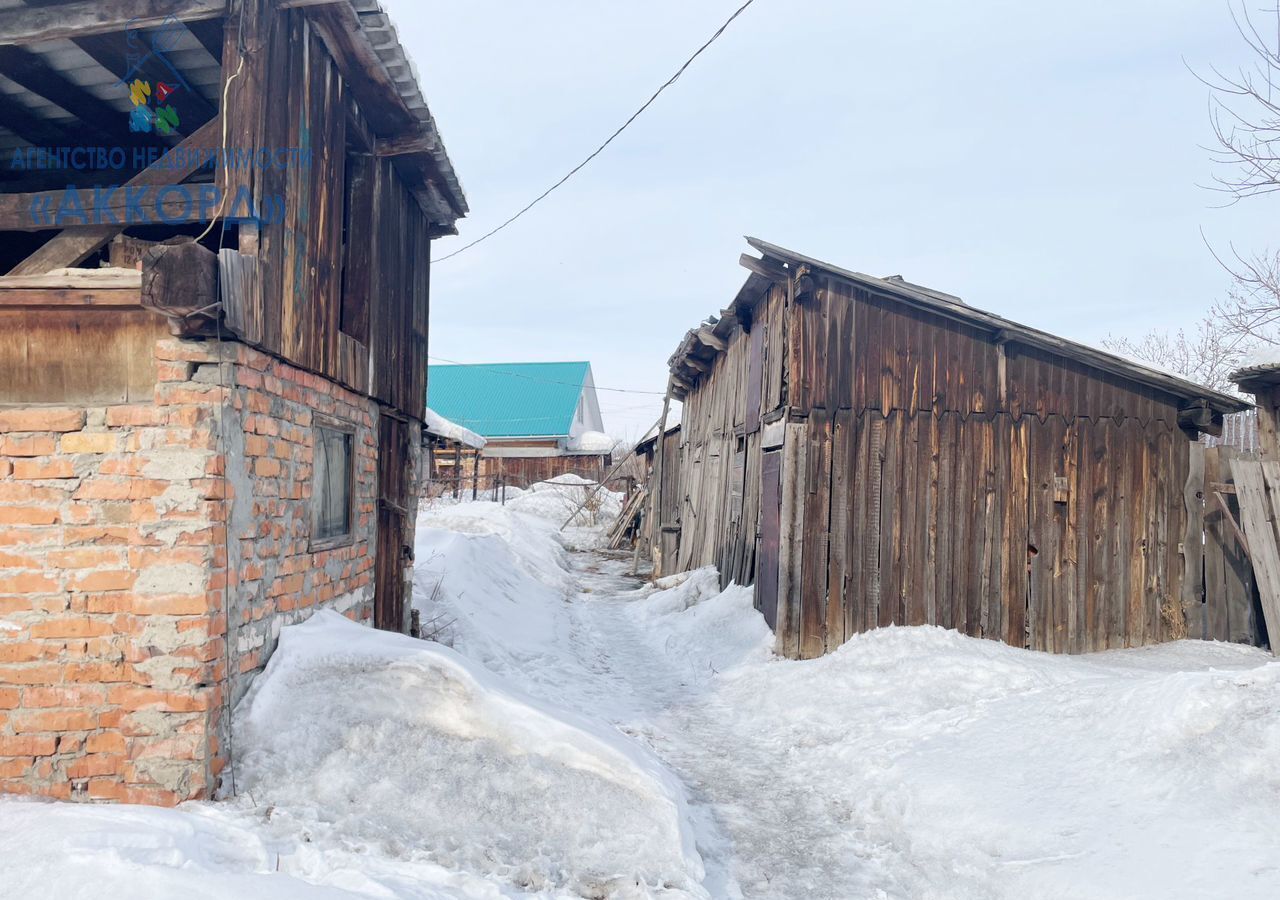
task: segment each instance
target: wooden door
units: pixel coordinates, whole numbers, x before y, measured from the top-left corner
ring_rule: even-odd
[[[762,453],[761,472],[761,498],[759,548],[757,554],[757,572],[755,584],[755,604],[762,614],[770,628],[776,630],[779,580],[781,492],[781,469],[782,453],[778,449]]]
[[[409,430],[407,421],[388,414],[380,416],[379,431],[377,526],[377,540],[375,566],[374,625],[379,629],[404,632],[405,628],[406,581],[411,577],[412,548],[408,543],[409,528],[408,517],[410,479]]]

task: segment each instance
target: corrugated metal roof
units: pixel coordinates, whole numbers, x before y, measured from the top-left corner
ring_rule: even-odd
[[[574,414],[590,371],[589,362],[506,363],[463,365],[432,365],[428,367],[428,407],[439,415],[487,438],[540,437],[562,437],[570,435]]]

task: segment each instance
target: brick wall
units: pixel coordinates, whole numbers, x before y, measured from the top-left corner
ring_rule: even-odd
[[[377,404],[321,377],[302,371],[247,347],[233,344],[224,346],[236,355],[235,363],[224,364],[220,377],[234,385],[224,414],[227,425],[227,479],[233,496],[230,510],[232,702],[240,700],[252,676],[264,666],[283,626],[305,619],[318,604],[335,609],[358,621],[372,620],[377,454]],[[310,546],[314,418],[319,414],[354,426],[355,478],[353,538],[349,545],[313,552]],[[213,377],[216,365],[198,372],[196,377]]]
[[[302,619],[321,604],[366,621],[372,612],[377,411],[374,402],[238,344],[163,341],[155,346],[158,377],[153,403],[101,407],[0,409],[0,791],[43,794],[63,799],[107,799],[166,804],[210,794],[226,761],[228,700],[238,699],[269,656],[282,624]],[[357,478],[354,540],[347,546],[312,553],[309,542],[313,417],[317,413],[348,421],[356,427]]]
[[[217,600],[225,552],[220,460],[216,450],[216,409],[208,386],[176,380],[188,367],[172,359],[181,348],[169,341],[156,348],[167,382],[157,385],[154,404],[88,408],[20,408],[0,411],[0,791],[166,804],[208,790],[216,748],[209,739],[211,717],[221,701],[219,665],[223,628]]]

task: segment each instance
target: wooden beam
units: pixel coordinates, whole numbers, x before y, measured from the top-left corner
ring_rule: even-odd
[[[174,225],[208,221],[202,215],[201,204],[188,198],[170,197],[159,203],[157,194],[149,192],[143,197],[129,197],[123,188],[107,189],[65,188],[60,190],[5,194],[0,194],[0,231],[37,231],[81,229],[109,224],[115,219],[124,227],[152,224]],[[85,214],[84,221],[58,221],[53,211],[72,208],[72,197]],[[48,215],[39,216],[32,210],[48,210]]]
[[[216,108],[197,92],[180,70],[173,69],[171,62],[162,61],[156,56],[145,55],[133,72],[133,77],[140,77],[153,83],[166,82],[171,84],[179,80],[186,83],[189,87],[174,95],[173,104],[180,117],[178,132],[185,134],[191,133],[199,125],[216,115]],[[75,40],[76,45],[105,69],[119,79],[129,74],[129,66],[125,32],[80,37]]]
[[[0,46],[32,44],[60,39],[67,39],[139,28],[155,27],[172,18],[182,21],[190,21],[221,17],[227,13],[227,0],[78,0],[47,7],[24,6],[0,10]]]
[[[377,140],[374,152],[377,157],[391,157],[433,151],[438,143],[434,134],[426,134],[419,132],[408,134],[395,138]]]
[[[188,29],[214,60],[220,62],[223,54],[225,21],[216,19],[206,19],[185,23]]]
[[[1231,511],[1228,503],[1222,493],[1218,491],[1214,491],[1212,495],[1246,555],[1250,555],[1249,543],[1245,533],[1237,522]]]
[[[9,272],[10,275],[33,275],[45,273],[53,269],[77,265],[108,242],[127,227],[126,223],[79,228],[59,234]],[[179,183],[199,168],[166,164],[167,160],[163,157],[157,163],[144,170],[126,183],[125,187],[170,185]],[[221,145],[220,117],[216,117],[205,124],[175,148],[194,158],[197,150],[212,149]]]
[[[764,259],[757,258],[745,253],[740,255],[740,265],[754,273],[772,281],[783,282],[787,281],[789,277],[788,270],[774,262]]]
[[[47,63],[43,56],[20,47],[0,46],[0,73],[29,91],[57,105],[103,136],[110,137],[112,143],[119,143],[117,137],[121,131],[121,116],[114,108],[84,88],[73,82]],[[79,143],[83,143],[83,135],[79,135]]]
[[[8,95],[0,94],[0,126],[6,129],[34,146],[62,146],[74,142],[73,133],[36,115],[27,107]],[[6,175],[14,172],[5,161]]]
[[[144,307],[158,311],[168,318],[171,332],[180,338],[216,334],[219,315],[217,272],[218,263],[216,254],[192,240],[180,243],[152,245],[143,255],[141,302]]]
[[[726,341],[718,337],[708,328],[702,328],[695,332],[696,339],[705,345],[719,352],[725,352],[728,346]]]
[[[53,287],[36,287],[14,288],[0,285],[0,309],[15,308],[57,308],[90,306],[97,307],[141,307],[141,297],[139,288]]]

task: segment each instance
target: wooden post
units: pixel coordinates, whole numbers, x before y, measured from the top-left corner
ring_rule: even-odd
[[[802,423],[788,423],[785,427],[784,443],[782,449],[779,580],[775,648],[779,655],[797,659],[800,655],[800,618],[802,579],[802,563],[804,556],[804,515],[806,496],[806,425]]]
[[[1181,545],[1183,561],[1183,577],[1181,591],[1181,604],[1186,623],[1188,637],[1198,637],[1203,640],[1208,640],[1208,623],[1205,603],[1204,558],[1204,498],[1201,491],[1205,472],[1205,446],[1198,441],[1189,441],[1190,461],[1188,479],[1183,491],[1186,525]]]
[[[461,444],[455,444],[453,473],[454,487],[454,499],[460,499],[461,485],[462,478],[461,471]]]
[[[663,408],[659,419],[655,441],[655,454],[651,478],[653,482],[650,504],[653,513],[648,526],[650,530],[650,554],[654,565],[653,574],[654,579],[667,574],[662,551],[661,530],[664,524],[661,515],[665,435],[673,384],[669,378],[663,402]]]

